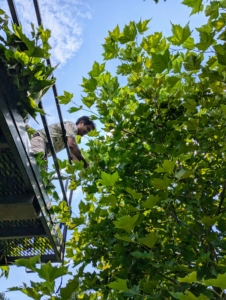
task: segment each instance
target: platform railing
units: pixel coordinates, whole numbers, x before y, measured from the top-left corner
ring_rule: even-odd
[[[48,142],[49,147],[52,155],[55,167],[63,197],[63,200],[67,202],[68,206],[70,206],[72,201],[73,193],[71,189],[68,197],[67,193],[68,185],[68,179],[65,185],[64,185],[59,166],[55,150],[52,141],[48,126],[47,120],[45,115],[41,115],[41,118]],[[69,162],[71,163],[71,157],[67,142],[66,133],[66,129],[65,131],[64,124],[62,114],[60,106],[58,99],[58,95],[55,83],[52,87],[54,99],[55,99],[56,108],[58,115],[61,127],[65,146]],[[19,26],[20,24],[14,0],[7,0],[12,18],[13,22]],[[43,26],[41,15],[39,7],[38,0],[33,0],[36,15],[38,24]],[[67,232],[67,227],[65,224],[61,224],[61,228],[63,231],[63,239],[62,252],[64,253],[65,249],[65,245]],[[46,60],[47,65],[51,66],[50,58]],[[42,101],[39,102],[39,107],[43,109]],[[53,79],[55,77],[52,75]]]

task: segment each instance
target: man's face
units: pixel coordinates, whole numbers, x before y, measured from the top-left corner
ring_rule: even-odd
[[[90,125],[84,125],[84,122],[83,121],[79,121],[81,122],[77,125],[78,131],[78,135],[83,136],[85,135],[92,130],[92,126]]]

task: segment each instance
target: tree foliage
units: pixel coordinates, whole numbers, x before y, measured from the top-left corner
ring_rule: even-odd
[[[41,98],[54,83],[56,79],[52,78],[49,78],[55,68],[45,65],[45,59],[49,58],[50,55],[48,51],[52,47],[47,43],[50,36],[50,30],[44,30],[42,26],[38,27],[36,31],[32,23],[32,39],[30,39],[23,33],[22,26],[17,26],[16,24],[12,24],[12,28],[10,29],[8,18],[4,11],[0,9],[0,67],[5,68],[12,79],[18,90],[19,99],[16,100],[21,113],[25,119],[29,114],[35,118],[38,112],[45,113],[38,107],[38,103]]]
[[[8,298],[4,295],[6,294],[2,292],[1,294],[0,292],[0,300],[9,300],[9,298]]]
[[[194,39],[188,24],[184,26],[172,24],[172,36],[165,38],[160,31],[141,37],[146,32],[149,21],[131,22],[121,31],[118,26],[108,34],[103,45],[104,50],[103,57],[105,61],[115,59],[118,63],[116,76],[107,71],[104,63],[100,64],[95,62],[87,78],[83,78],[83,103],[89,108],[96,107],[105,133],[88,142],[89,150],[85,155],[90,161],[90,167],[84,171],[79,163],[65,170],[73,176],[69,188],[74,189],[81,186],[85,197],[79,204],[80,216],[68,219],[67,223],[72,232],[72,239],[67,243],[66,256],[77,268],[77,272],[59,292],[54,295],[48,285],[50,277],[45,277],[45,290],[35,283],[19,289],[26,294],[28,290],[36,294],[28,296],[34,299],[39,299],[44,295],[49,295],[48,299],[138,299],[225,299],[226,279],[226,206],[225,202],[226,180],[225,174],[226,126],[225,76],[226,72],[226,34],[225,17],[226,1],[200,1],[184,0],[183,4],[191,7],[191,15],[204,10],[207,17],[207,23],[196,29],[199,34],[198,41]],[[71,107],[72,112],[83,108]],[[19,265],[26,265],[19,260]],[[120,85],[121,80],[127,84]]]

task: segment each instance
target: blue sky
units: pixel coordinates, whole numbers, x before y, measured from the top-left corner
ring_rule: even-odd
[[[153,0],[85,0],[39,0],[40,8],[43,19],[44,27],[51,29],[52,33],[51,43],[53,48],[52,51],[52,64],[60,63],[60,65],[54,74],[57,79],[57,87],[59,95],[63,94],[64,90],[74,94],[73,100],[80,106],[81,87],[82,77],[86,77],[91,68],[94,61],[101,63],[103,50],[101,44],[103,44],[109,30],[114,29],[117,24],[122,29],[127,22],[132,21],[139,22],[140,19],[144,20],[152,18],[149,26],[150,28],[149,33],[160,31],[168,38],[171,34],[171,26],[170,22],[184,26],[190,21],[190,27],[194,28],[203,24],[203,16],[197,15],[189,17],[190,9],[180,4],[181,0],[168,0],[165,2],[161,0],[159,4],[155,4]],[[6,291],[8,287],[19,286],[24,282],[28,284],[30,280],[34,281],[39,280],[35,274],[27,274],[23,268],[12,267],[8,279],[0,278],[0,292]],[[26,32],[30,30],[30,22],[35,22],[35,18],[32,0],[15,0],[19,17]],[[52,94],[50,90],[43,100],[43,105],[48,115],[48,124],[58,122]],[[80,111],[72,115],[67,112],[68,107],[63,106],[62,108],[64,119],[74,121],[79,117],[87,113]],[[73,201],[73,211],[77,214],[77,205],[83,197],[80,191],[75,191]],[[12,300],[22,300],[27,298],[24,294],[17,292],[10,292],[6,294]],[[109,61],[106,65],[111,72],[115,72],[115,62]],[[0,0],[0,7],[9,13],[6,0]],[[42,127],[38,118],[39,124],[31,120],[30,125],[38,129]],[[61,158],[67,158],[64,150],[60,155]],[[87,141],[84,137],[82,145]],[[98,130],[101,126],[97,123]]]

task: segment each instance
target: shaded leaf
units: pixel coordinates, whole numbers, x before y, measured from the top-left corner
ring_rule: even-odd
[[[146,259],[152,259],[154,258],[154,254],[153,252],[149,252],[143,251],[145,252],[136,251],[135,252],[131,252],[131,255],[137,258]]]
[[[158,238],[157,234],[155,232],[151,232],[153,233],[149,233],[148,236],[147,234],[145,238],[141,238],[140,237],[139,242],[149,247],[150,248],[152,248],[156,242]]]
[[[158,195],[154,196],[155,195],[149,195],[148,199],[144,202],[142,204],[143,207],[150,209],[154,207],[157,203],[159,199]]]
[[[131,194],[134,199],[141,199],[142,198],[142,194],[140,193],[136,193],[136,191],[130,188],[127,188],[126,191],[130,194]]]
[[[168,49],[163,53],[165,54],[160,54],[152,53],[152,67],[154,71],[158,73],[162,73],[164,70],[168,68],[171,61],[170,58],[170,54]]]
[[[129,216],[124,216],[120,218],[116,221],[113,222],[116,228],[124,229],[125,231],[130,232],[134,229],[135,224],[139,217],[139,214],[134,215],[133,217]]]

